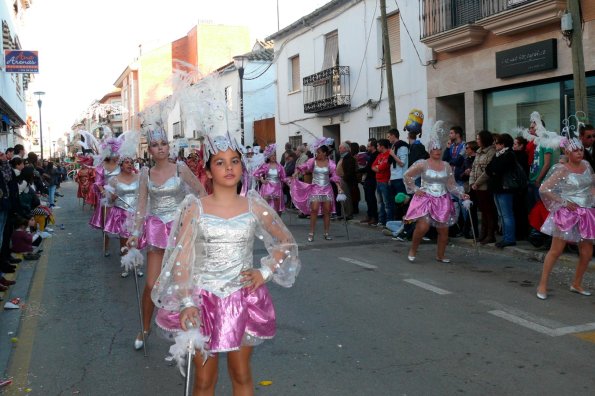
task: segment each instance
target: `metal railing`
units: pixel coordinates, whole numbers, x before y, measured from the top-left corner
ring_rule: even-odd
[[[303,78],[303,91],[304,113],[316,113],[343,107],[350,106],[349,66],[335,66]]]
[[[421,35],[421,39],[434,35],[462,26],[473,23],[480,19],[530,3],[538,0],[420,0],[420,15],[422,30]]]

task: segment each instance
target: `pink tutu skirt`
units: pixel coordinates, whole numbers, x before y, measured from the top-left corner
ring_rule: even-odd
[[[295,179],[291,181],[290,188],[290,193],[292,201],[296,208],[303,214],[311,214],[311,210],[310,206],[312,202],[331,202],[331,214],[336,212],[334,192],[331,185],[325,186],[320,186],[316,184],[308,184]],[[318,215],[322,215],[322,206],[321,204]]]
[[[209,338],[206,349],[213,353],[237,350],[243,345],[256,345],[267,339],[274,338],[276,331],[276,324],[274,307],[267,287],[263,285],[252,293],[243,288],[226,297],[221,298],[205,290],[199,290],[194,293],[193,298],[201,313],[201,324],[200,329],[202,334]],[[156,324],[167,333],[174,333],[180,330],[179,313],[160,309],[156,316]]]
[[[104,216],[103,214],[104,206],[100,204],[99,198],[95,205],[93,214],[89,221],[89,225],[94,228],[102,230],[104,227]],[[106,218],[109,218],[111,209],[110,207],[106,207]]]
[[[135,214],[118,207],[113,207],[109,210],[104,230],[109,233],[116,235],[122,238],[128,238],[130,235],[129,229],[130,230],[133,224],[134,219],[134,215]]]
[[[285,208],[284,198],[282,189],[283,187],[282,183],[269,183],[260,185],[260,194],[263,198],[275,211],[280,212],[284,212]]]
[[[578,243],[582,240],[595,240],[595,208],[585,208],[579,207],[575,212],[563,207],[554,212],[550,212],[540,231],[550,236],[560,238],[568,242]]]
[[[414,195],[410,203],[407,213],[403,219],[411,221],[415,220],[424,219],[430,223],[433,227],[447,227],[455,224],[458,218],[457,207],[453,203],[449,194],[445,194],[439,197],[436,197],[425,193],[423,196]]]
[[[173,221],[169,222],[166,224],[161,221],[157,216],[148,216],[145,220],[143,229],[143,233],[139,239],[138,244],[138,248],[141,249],[145,248],[146,246],[150,246],[161,249],[165,249],[167,246],[169,234],[170,234]]]

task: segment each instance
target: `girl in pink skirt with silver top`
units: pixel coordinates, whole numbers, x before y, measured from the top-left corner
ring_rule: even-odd
[[[404,217],[405,220],[416,221],[415,230],[413,234],[411,246],[408,255],[408,260],[412,262],[416,259],[417,250],[422,239],[432,225],[436,228],[438,234],[436,260],[447,264],[451,261],[444,257],[448,236],[448,227],[456,222],[458,217],[456,208],[451,199],[451,194],[468,201],[469,196],[464,193],[463,187],[458,185],[455,181],[451,166],[446,162],[441,160],[442,156],[442,144],[441,140],[442,122],[438,121],[433,129],[429,144],[430,154],[429,159],[416,161],[404,174],[404,181],[408,193],[413,195],[407,213]],[[421,176],[421,185],[419,188],[415,183],[415,179]]]
[[[145,167],[141,168],[138,202],[138,208],[136,213],[134,230],[127,243],[128,247],[148,248],[146,272],[147,276],[142,298],[143,328],[145,335],[149,335],[154,306],[150,294],[156,280],[160,273],[164,252],[176,212],[188,192],[201,196],[206,196],[206,191],[196,177],[184,163],[173,163],[169,162],[170,148],[166,133],[163,129],[159,127],[148,132],[149,151],[155,163],[151,169]],[[134,342],[135,349],[139,350],[143,348],[143,336],[139,333]]]
[[[285,169],[276,161],[276,144],[272,144],[267,146],[264,152],[265,162],[256,169],[253,175],[261,184],[259,190],[261,195],[276,212],[280,215],[285,211],[285,207],[283,191],[283,185],[286,181]]]
[[[176,342],[169,351],[175,356],[176,345],[183,355],[193,331],[197,336],[201,345],[193,344],[201,353],[195,354],[194,394],[214,395],[218,374],[218,357],[220,352],[227,352],[227,363],[234,394],[250,395],[254,392],[250,364],[250,357],[254,346],[276,335],[275,313],[269,292],[264,283],[271,280],[285,287],[291,287],[300,269],[297,244],[291,234],[275,211],[253,190],[249,190],[246,197],[237,194],[237,187],[245,171],[238,143],[228,135],[205,140],[205,161],[207,173],[212,182],[213,194],[199,199],[189,194],[180,206],[163,263],[163,269],[152,293],[153,300],[160,309],[155,322],[163,329],[176,334]],[[254,239],[262,239],[268,254],[260,260],[260,269],[253,268]]]

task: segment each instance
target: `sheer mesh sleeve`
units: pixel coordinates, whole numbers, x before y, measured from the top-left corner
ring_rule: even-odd
[[[186,307],[195,306],[191,293],[198,282],[198,266],[196,262],[196,250],[195,241],[199,229],[197,224],[200,214],[200,201],[195,196],[188,194],[178,209],[168,241],[168,246],[164,253],[163,264],[160,276],[155,283],[151,296],[156,306],[172,311],[179,311]]]
[[[207,195],[205,188],[196,176],[184,162],[178,162],[177,167],[178,165],[179,174],[181,178],[189,188],[188,192],[195,195],[199,197],[203,197]]]
[[[108,204],[112,207],[118,197],[117,196],[115,192],[116,191],[116,187],[118,180],[117,181],[117,176],[115,176],[110,179],[107,186],[106,185],[105,190],[109,193],[107,196],[108,200]]]
[[[146,218],[149,205],[148,204],[149,195],[148,193],[149,171],[149,167],[143,167],[140,172],[139,188],[138,192],[137,203],[137,208],[135,214],[134,224],[134,228],[132,234],[133,235],[138,237],[142,232],[142,227]]]
[[[263,200],[259,194],[251,190],[248,194],[251,211],[258,221],[257,237],[263,241],[268,254],[261,259],[261,271],[265,280],[269,280],[272,276],[273,281],[283,287],[290,287],[293,285],[301,267],[301,263],[298,254],[298,246],[290,231],[289,231],[275,211]]]
[[[424,171],[427,165],[426,160],[417,160],[412,166],[410,166],[403,176],[404,183],[408,194],[413,194],[419,190],[419,187],[415,185],[415,181]]]
[[[297,170],[301,173],[303,174],[308,173],[312,173],[314,166],[314,158],[310,158],[304,163],[298,166],[297,165]]]
[[[277,165],[279,177],[281,183],[286,183],[288,178],[287,178],[285,170],[283,166],[280,166],[279,164]]]
[[[565,206],[567,202],[561,196],[563,180],[568,176],[569,170],[562,164],[556,164],[551,168],[546,177],[539,190],[540,197],[547,209],[551,212],[555,211],[561,207]]]
[[[444,162],[444,166],[446,167],[447,171],[448,178],[446,183],[446,187],[449,192],[453,195],[462,200],[462,196],[466,193],[464,191],[464,187],[456,183],[452,169],[452,167],[446,162]]]
[[[264,177],[268,170],[268,165],[267,163],[263,163],[253,172],[253,176],[257,179]]]
[[[329,171],[329,176],[330,180],[338,184],[341,182],[341,178],[336,172],[336,165],[333,161],[329,159],[328,161]]]

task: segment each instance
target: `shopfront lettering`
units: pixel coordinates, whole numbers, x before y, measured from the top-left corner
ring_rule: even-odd
[[[503,51],[496,52],[496,74],[497,78],[503,78],[512,77],[535,72],[550,70],[557,68],[557,44],[556,39],[551,39],[536,43]]]

